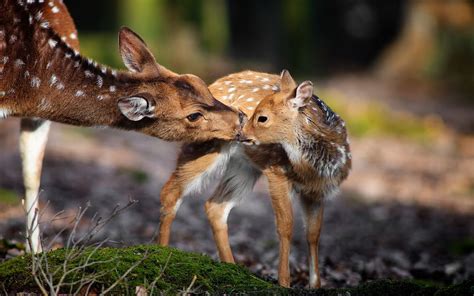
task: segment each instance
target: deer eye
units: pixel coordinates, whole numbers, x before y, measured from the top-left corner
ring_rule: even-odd
[[[194,113],[193,113],[189,115],[186,117],[190,122],[194,122],[198,120],[201,116],[202,118],[202,114],[198,112]]]
[[[266,116],[259,116],[257,120],[259,123],[265,123],[268,119],[268,117]]]

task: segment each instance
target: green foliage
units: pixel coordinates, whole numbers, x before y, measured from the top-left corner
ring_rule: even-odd
[[[366,101],[346,104],[346,99],[342,99],[335,94],[324,94],[323,91],[322,96],[327,104],[345,120],[351,136],[360,137],[374,135],[385,135],[406,138],[423,142],[429,142],[435,139],[443,130],[444,126],[440,119],[431,117],[419,118],[407,113],[400,112],[396,112],[381,104],[376,103],[372,101]]]
[[[11,206],[18,205],[20,202],[20,200],[17,195],[16,192],[9,190],[1,188],[0,189],[0,204],[3,205]]]

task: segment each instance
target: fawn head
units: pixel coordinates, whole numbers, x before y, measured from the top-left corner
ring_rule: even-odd
[[[287,70],[283,70],[281,76],[280,91],[266,97],[260,102],[252,116],[244,127],[243,132],[246,141],[257,144],[281,143],[287,141],[294,142],[298,136],[299,114],[310,101],[313,93],[313,85],[311,81],[305,81],[298,86]]]
[[[120,52],[124,63],[129,71],[133,72],[139,82],[132,85],[124,97],[120,98],[118,102],[118,108],[125,119],[141,126],[142,131],[150,135],[171,141],[204,141],[215,138],[226,140],[232,140],[239,137],[242,124],[242,115],[237,111],[217,101],[210,92],[205,82],[195,75],[188,74],[180,75],[169,70],[157,63],[153,55],[141,38],[128,28],[122,28],[119,34],[119,42]]]

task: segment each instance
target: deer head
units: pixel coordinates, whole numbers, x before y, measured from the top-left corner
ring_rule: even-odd
[[[299,114],[311,100],[313,89],[313,85],[309,80],[297,85],[287,70],[283,70],[281,74],[280,91],[266,97],[259,103],[243,132],[248,141],[266,144],[288,141],[292,142],[296,141],[300,119]]]
[[[119,34],[119,40],[120,52],[125,66],[139,78],[143,83],[139,84],[136,89],[118,100],[118,108],[125,119],[135,123],[142,123],[143,129],[147,134],[154,135],[166,140],[202,141],[214,138],[231,140],[240,134],[242,117],[239,112],[221,103],[214,98],[208,89],[206,83],[197,76],[189,74],[179,75],[158,64],[143,40],[136,34],[128,28],[122,28]]]

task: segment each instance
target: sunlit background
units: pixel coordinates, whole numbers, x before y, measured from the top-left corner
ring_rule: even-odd
[[[418,279],[439,284],[457,282],[474,274],[474,2],[467,0],[392,0],[388,1],[366,0],[258,0],[100,0],[65,1],[78,27],[82,53],[102,63],[123,68],[118,52],[117,31],[124,25],[133,29],[148,43],[158,62],[178,73],[194,73],[209,83],[224,75],[246,69],[277,73],[287,68],[297,80],[312,80],[316,87],[315,92],[346,120],[351,138],[353,169],[339,196],[328,202],[321,244],[321,259],[324,286],[356,285],[368,279],[384,277]],[[78,128],[54,124],[46,153],[41,198],[43,206],[48,200],[50,215],[60,210],[72,211],[89,199],[98,211],[107,211],[115,202],[125,203],[130,196],[140,203],[106,228],[106,235],[129,244],[143,243],[151,237],[159,218],[159,191],[172,170],[178,146],[132,132]],[[253,195],[230,215],[231,241],[238,261],[259,274],[275,276],[278,246],[265,180],[260,180]],[[0,237],[20,241],[23,221],[19,200],[23,194],[18,146],[18,118],[0,121]],[[210,229],[205,218],[202,196],[184,201],[173,229],[172,246],[215,255]],[[297,222],[291,261],[295,284],[306,284],[306,248],[301,221]],[[52,234],[59,225],[44,226],[45,234]],[[0,258],[13,256],[0,248]]]

